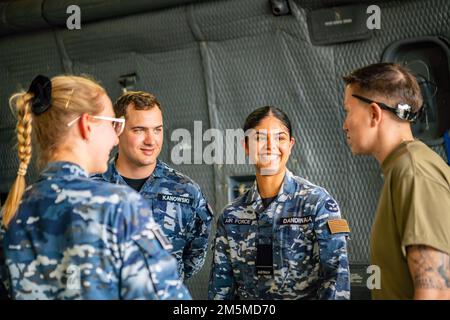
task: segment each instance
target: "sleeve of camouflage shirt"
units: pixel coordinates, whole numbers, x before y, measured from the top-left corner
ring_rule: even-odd
[[[208,247],[209,233],[210,235],[213,214],[211,208],[201,192],[196,209],[194,218],[190,226],[187,236],[187,246],[183,253],[184,270],[185,274],[185,279],[189,279],[202,268],[204,262]]]
[[[345,231],[347,225],[345,220],[341,220],[341,215],[338,205],[335,200],[327,196],[319,203],[314,225],[316,235],[319,243],[320,257],[320,268],[319,275],[322,282],[317,294],[317,299],[350,299],[350,283],[349,268],[347,252],[347,238],[349,233]]]
[[[186,300],[191,298],[190,294],[179,278],[177,270],[176,261],[167,251],[162,248],[161,239],[164,235],[152,218],[151,212],[141,200],[130,204],[131,215],[122,214],[130,219],[122,225],[121,235],[119,232],[119,238],[125,239],[119,243],[122,264],[120,273],[121,283],[121,297],[124,299],[168,299],[172,300],[179,299]],[[169,242],[164,237],[162,240]]]
[[[2,226],[0,232],[0,300],[6,299],[8,296],[5,284],[7,277],[6,267],[4,254],[3,249],[3,234],[4,230]],[[1,222],[1,214],[0,216],[0,224]]]
[[[223,221],[223,214],[218,218],[216,235],[213,244],[213,260],[209,283],[208,299],[223,300],[232,300],[235,296],[235,289],[232,266],[230,259],[230,250]]]

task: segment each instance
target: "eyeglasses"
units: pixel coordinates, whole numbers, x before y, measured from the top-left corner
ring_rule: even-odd
[[[369,99],[356,94],[352,94],[352,96],[364,102],[369,104],[374,103],[376,103],[381,109],[389,111],[393,113],[398,117],[403,120],[405,120],[411,122],[415,121],[418,117],[419,116],[419,112],[415,113],[411,111],[412,107],[407,104],[397,104],[397,107],[391,107],[383,103],[375,101]]]
[[[103,120],[112,121],[112,125],[118,137],[121,133],[122,133],[125,127],[125,119],[123,118],[115,118],[103,116],[91,116],[91,117],[96,119]],[[75,123],[82,117],[80,116],[79,116],[67,124],[68,127],[72,126]]]

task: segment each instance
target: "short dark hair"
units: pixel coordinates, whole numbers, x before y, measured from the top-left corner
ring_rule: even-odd
[[[406,103],[412,107],[412,112],[418,112],[423,105],[423,100],[420,87],[415,76],[405,67],[395,63],[375,63],[358,69],[343,77],[344,82],[348,85],[355,86],[364,93],[381,95],[397,103]]]
[[[126,118],[127,107],[131,105],[137,110],[148,110],[157,107],[161,110],[161,106],[159,102],[154,95],[146,92],[140,91],[128,91],[119,97],[114,104],[114,110],[116,117],[122,117],[122,116]]]
[[[287,128],[289,133],[289,137],[292,137],[292,128],[291,123],[286,113],[280,109],[276,107],[272,106],[265,106],[257,109],[248,115],[244,123],[243,129],[245,133],[247,130],[255,128],[261,121],[263,119],[268,116],[272,115],[283,123],[283,125]]]

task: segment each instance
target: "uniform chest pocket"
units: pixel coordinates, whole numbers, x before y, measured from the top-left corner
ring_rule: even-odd
[[[279,226],[279,242],[281,254],[283,259],[286,259],[296,261],[307,259],[307,257],[311,256],[313,250],[315,239],[315,235],[313,227],[313,223],[299,224],[285,224]]]
[[[162,228],[165,234],[169,237],[175,234],[184,233],[188,229],[188,225],[192,222],[195,213],[193,208],[190,204],[186,204],[178,202],[170,201],[163,201],[156,199],[152,199],[152,207],[155,220]]]
[[[256,226],[252,220],[248,219],[235,219],[235,221],[225,220],[225,226],[226,230],[229,244],[233,256],[238,257],[247,261],[254,261],[256,258]]]

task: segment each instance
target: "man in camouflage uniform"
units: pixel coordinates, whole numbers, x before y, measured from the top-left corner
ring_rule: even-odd
[[[92,177],[117,184],[128,184],[140,193],[148,202],[152,208],[155,219],[171,242],[173,247],[171,252],[178,262],[178,270],[182,279],[188,279],[202,268],[206,254],[212,219],[212,212],[200,188],[193,180],[172,168],[157,158],[161,150],[163,139],[163,124],[160,104],[153,95],[143,92],[134,92],[130,91],[119,97],[114,106],[116,117],[126,117],[126,127],[120,138],[118,156],[110,164],[106,173]]]
[[[217,231],[214,246],[214,259],[210,278],[209,299],[349,299],[350,293],[349,271],[346,244],[349,229],[345,220],[341,219],[340,211],[336,202],[323,188],[316,186],[286,170],[284,182],[277,196],[266,209],[263,204],[256,185],[224,209],[223,214],[218,218]],[[257,248],[265,248],[260,244],[269,245],[263,259],[257,258]]]
[[[101,183],[90,179],[87,172],[78,165],[68,162],[51,162],[41,174],[37,182],[28,188],[23,197],[18,214],[8,227],[1,230],[0,273],[1,279],[13,299],[190,299],[190,295],[178,277],[175,259],[163,249],[168,242],[152,218],[152,212],[140,195],[127,187]]]

